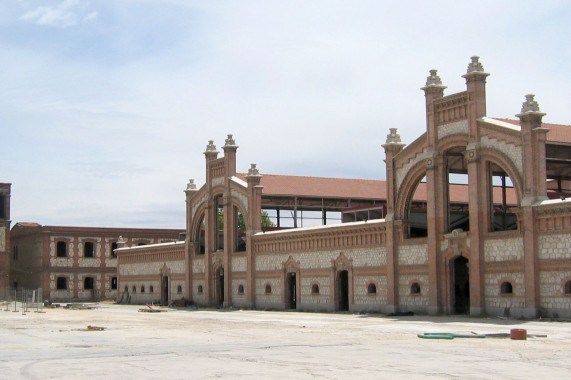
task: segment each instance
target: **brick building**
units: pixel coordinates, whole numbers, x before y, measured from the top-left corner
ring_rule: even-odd
[[[486,117],[486,74],[477,56],[472,58],[465,75],[466,91],[446,96],[436,70],[432,70],[423,89],[426,100],[426,132],[410,144],[402,143],[395,127],[391,128],[384,145],[387,181],[372,181],[261,175],[253,163],[247,174],[236,173],[237,146],[231,134],[225,139],[222,158],[211,140],[204,153],[206,161],[206,182],[199,190],[191,179],[186,190],[187,229],[185,242],[117,249],[119,289],[133,293],[134,302],[168,301],[184,298],[200,305],[331,311],[415,312],[433,314],[508,315],[516,317],[555,316],[571,318],[571,126],[542,123],[543,114],[533,96],[528,94],[516,121]],[[303,225],[303,213],[312,215],[319,225]],[[152,286],[159,296],[144,291]],[[282,216],[292,215],[287,224]]]
[[[9,286],[9,271],[10,237],[10,196],[11,184],[7,183],[0,183],[0,297],[3,297]]]
[[[11,231],[10,286],[33,289],[42,287],[44,299],[56,301],[109,299],[117,299],[117,259],[114,252],[120,239],[127,244],[138,246],[167,242],[173,242],[178,240],[182,230],[135,229],[79,227],[45,226],[34,223],[16,223]]]

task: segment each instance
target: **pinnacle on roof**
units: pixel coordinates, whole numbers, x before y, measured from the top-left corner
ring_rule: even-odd
[[[521,113],[515,116],[523,116],[524,114],[533,113],[544,115],[546,114],[542,113],[541,113],[538,102],[534,100],[534,94],[529,94],[525,95],[526,99],[522,104],[522,106]]]

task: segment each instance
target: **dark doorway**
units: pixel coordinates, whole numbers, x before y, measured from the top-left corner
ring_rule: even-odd
[[[338,277],[338,311],[349,311],[349,289],[348,271],[344,270],[339,272]]]
[[[169,301],[168,296],[168,289],[169,283],[168,278],[167,276],[163,276],[162,281],[162,290],[161,303],[164,305],[168,305]]]
[[[215,273],[216,277],[216,304],[218,307],[222,307],[224,302],[224,272],[223,268],[219,268]]]
[[[460,256],[453,260],[453,297],[452,297],[454,304],[453,313],[458,314],[465,314],[469,313],[470,304],[469,273],[468,260],[464,257]]]
[[[296,273],[292,272],[287,274],[287,282],[286,286],[287,286],[286,292],[287,300],[287,308],[290,309],[296,309]]]

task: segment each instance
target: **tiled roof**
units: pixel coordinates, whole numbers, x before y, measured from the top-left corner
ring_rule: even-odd
[[[377,180],[335,178],[295,176],[263,174],[260,185],[264,186],[263,194],[270,196],[301,196],[310,197],[368,199],[375,199],[379,200],[386,199],[386,182]],[[239,174],[240,178],[244,178],[245,174]]]
[[[386,200],[386,181],[380,180],[349,179],[314,177],[294,176],[263,174],[260,185],[264,186],[263,195],[270,196],[294,196],[332,198],[357,199]],[[468,186],[460,184],[451,184],[451,201],[457,203],[468,203]],[[426,201],[427,197],[426,183],[420,183],[415,193],[414,198],[415,201]],[[518,203],[514,188],[507,188],[507,203],[512,205]],[[501,188],[495,186],[494,193],[496,199],[501,199]],[[238,174],[239,177],[244,178],[245,174]]]
[[[571,143],[571,125],[552,124],[548,123],[542,123],[542,126],[549,129],[547,136],[547,140],[553,142],[558,142]],[[520,122],[521,121],[517,120],[498,118],[494,118],[494,119],[509,123],[515,125],[520,126]]]

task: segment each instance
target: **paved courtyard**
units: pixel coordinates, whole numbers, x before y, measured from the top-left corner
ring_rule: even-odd
[[[247,311],[231,311],[171,309],[156,313],[139,312],[140,306],[101,303],[93,305],[93,309],[45,309],[45,313],[4,311],[5,307],[0,310],[0,379],[94,379],[105,378],[130,379],[159,378],[184,379],[237,378],[284,379],[320,378],[339,379],[539,379],[571,379],[571,324],[566,322],[502,320],[498,318],[482,319],[464,317],[442,318],[420,316],[402,317],[386,317],[374,315]],[[440,332],[467,334],[509,333],[511,328],[524,328],[529,334],[548,335],[521,341],[499,338],[419,339],[416,334]]]

